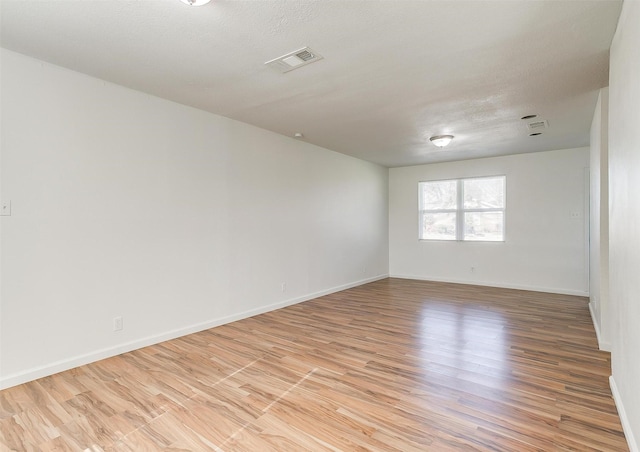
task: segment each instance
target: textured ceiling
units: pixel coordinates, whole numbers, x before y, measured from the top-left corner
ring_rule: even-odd
[[[398,166],[586,146],[598,89],[608,84],[608,53],[622,1],[550,1],[258,0],[215,0],[203,7],[189,7],[177,0],[48,0],[0,0],[2,47],[112,82],[287,135],[302,132],[307,142],[387,166]],[[323,60],[282,75],[262,63],[306,46],[323,55]],[[531,137],[521,116],[536,113],[551,126],[538,137]],[[456,135],[451,145],[441,150],[429,143],[429,136],[446,133]]]

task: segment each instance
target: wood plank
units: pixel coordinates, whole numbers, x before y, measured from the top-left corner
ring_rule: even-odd
[[[390,278],[111,358],[0,392],[0,449],[23,451],[135,451],[146,450],[179,451],[196,450],[233,451],[421,451],[471,450],[492,451],[577,450],[628,451],[609,385],[610,354],[599,351],[585,298],[514,290]]]

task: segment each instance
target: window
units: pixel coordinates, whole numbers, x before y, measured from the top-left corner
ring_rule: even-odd
[[[506,176],[487,177],[419,182],[419,240],[494,241],[504,241]]]

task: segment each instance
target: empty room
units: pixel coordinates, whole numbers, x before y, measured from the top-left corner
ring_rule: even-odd
[[[0,451],[11,451],[640,451],[640,51],[640,0],[0,0]]]

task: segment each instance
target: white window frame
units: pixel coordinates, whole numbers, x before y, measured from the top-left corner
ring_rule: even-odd
[[[506,175],[493,175],[489,176],[483,176],[452,179],[428,180],[419,182],[418,185],[418,237],[419,241],[464,242],[481,242],[502,243],[506,241],[506,207],[507,203],[506,182]],[[489,179],[493,179],[498,178],[502,178],[503,184],[504,204],[502,208],[476,208],[464,209],[464,181],[470,180]],[[482,213],[489,212],[502,212],[502,240],[485,240],[467,239],[464,237],[465,213],[475,213],[478,212]],[[422,193],[421,184],[431,182],[456,182],[456,193],[457,197],[455,209],[422,209]],[[454,213],[456,216],[456,237],[451,239],[422,238],[424,213],[438,214],[436,213]]]

